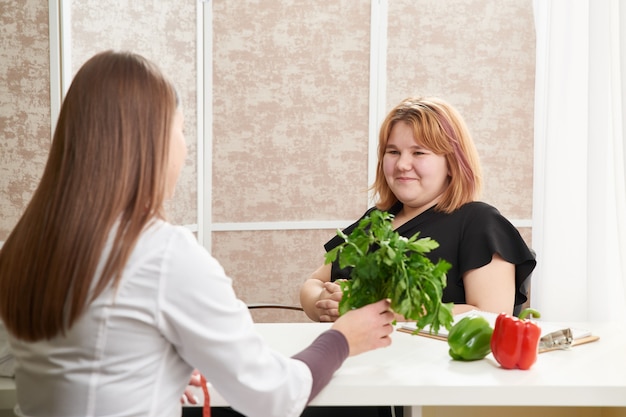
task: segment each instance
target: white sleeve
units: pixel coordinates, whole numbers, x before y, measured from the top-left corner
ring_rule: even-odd
[[[159,296],[159,328],[175,347],[182,358],[190,365],[200,371],[228,402],[232,407],[247,416],[278,417],[299,416],[306,405],[312,386],[312,377],[309,368],[301,361],[285,357],[269,348],[253,327],[253,321],[246,305],[236,297],[232,287],[232,282],[219,264],[195,239],[190,233],[177,233],[170,243],[163,265]]]

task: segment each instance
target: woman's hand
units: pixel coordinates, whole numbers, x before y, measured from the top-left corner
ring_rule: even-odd
[[[198,404],[200,399],[194,394],[194,390],[190,387],[192,386],[201,387],[202,385],[200,372],[197,369],[192,372],[188,386],[181,397],[181,404]]]
[[[391,324],[394,319],[394,314],[390,309],[390,300],[381,300],[381,301],[356,309],[349,311],[337,319],[332,328],[341,332],[347,339],[350,349],[350,357],[367,351],[391,345],[391,340],[390,335],[394,329],[393,325]]]
[[[333,322],[337,320],[339,316],[338,306],[342,296],[342,291],[340,285],[335,282],[325,282],[319,297],[319,299],[315,304],[315,308],[317,309],[320,322]]]
[[[332,264],[324,264],[317,269],[303,284],[300,290],[300,302],[304,310],[308,317],[315,321],[326,322],[333,322],[337,320],[339,316],[338,306],[343,294],[339,284],[341,280],[330,282]]]

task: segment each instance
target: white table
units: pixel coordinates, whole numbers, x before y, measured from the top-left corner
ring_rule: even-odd
[[[540,354],[536,363],[527,371],[501,369],[491,354],[483,360],[472,362],[460,362],[449,359],[447,342],[395,331],[392,337],[394,343],[389,347],[349,358],[336,373],[327,387],[312,401],[311,405],[332,406],[404,405],[406,417],[420,417],[422,406],[573,406],[598,407],[626,407],[626,325],[618,325],[595,323],[567,323],[573,327],[592,329],[592,334],[600,336],[600,341],[574,347],[567,351],[554,351]],[[306,346],[329,325],[320,323],[258,323],[255,328],[276,350],[291,356]],[[225,400],[211,387],[211,406],[227,406]]]
[[[405,417],[421,417],[421,406],[570,406],[593,407],[626,407],[626,325],[587,323],[567,323],[574,327],[591,329],[594,334],[600,336],[600,341],[575,347],[567,351],[556,351],[540,354],[536,363],[527,371],[501,369],[490,354],[483,360],[472,362],[459,362],[449,359],[447,342],[394,331],[392,346],[349,358],[336,373],[329,384],[312,402],[313,406],[405,405]],[[260,323],[255,325],[260,334],[277,350],[289,356],[306,347],[319,333],[328,328],[329,324],[313,323]],[[15,403],[15,386],[11,378],[0,378],[0,409],[10,409]],[[229,404],[211,387],[211,406],[225,406]]]

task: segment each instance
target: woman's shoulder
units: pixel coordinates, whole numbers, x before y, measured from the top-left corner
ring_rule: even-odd
[[[497,230],[503,231],[507,230],[514,234],[520,233],[508,218],[504,215],[494,206],[484,202],[479,201],[476,201],[465,204],[456,211],[459,221],[467,228],[479,230],[486,232]]]
[[[145,243],[162,246],[167,244],[172,239],[180,240],[183,242],[191,243],[192,240],[195,240],[191,231],[183,226],[175,225],[163,220],[155,219],[146,226],[140,237],[140,242]]]
[[[479,201],[473,201],[467,203],[463,205],[455,211],[450,215],[473,220],[476,219],[502,218],[503,217],[500,211],[496,207],[485,202]]]
[[[500,214],[499,210],[494,206],[482,201],[474,201],[464,204],[457,210],[461,212],[472,213],[495,213]]]
[[[155,220],[148,225],[140,237],[137,247],[144,254],[151,252],[158,256],[166,256],[166,254],[175,254],[176,258],[188,261],[191,259],[204,258],[209,254],[205,248],[199,243],[191,230],[186,227],[172,224],[166,221],[160,220]]]
[[[143,233],[138,244],[138,255],[146,259],[159,259],[168,271],[188,271],[188,276],[193,275],[193,271],[210,271],[222,274],[223,270],[220,265],[204,246],[200,244],[191,230],[184,226],[175,225],[165,221],[159,220],[151,223]]]
[[[433,216],[433,220],[438,219],[448,224],[464,225],[461,227],[486,227],[504,224],[509,222],[496,207],[487,203],[480,201],[473,201],[463,205],[453,212],[449,213],[436,212]]]

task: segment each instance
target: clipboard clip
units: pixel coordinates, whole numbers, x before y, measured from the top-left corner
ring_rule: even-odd
[[[541,337],[539,343],[539,350],[548,350],[561,349],[566,350],[572,347],[573,339],[572,332],[570,328],[567,328],[552,332]]]

